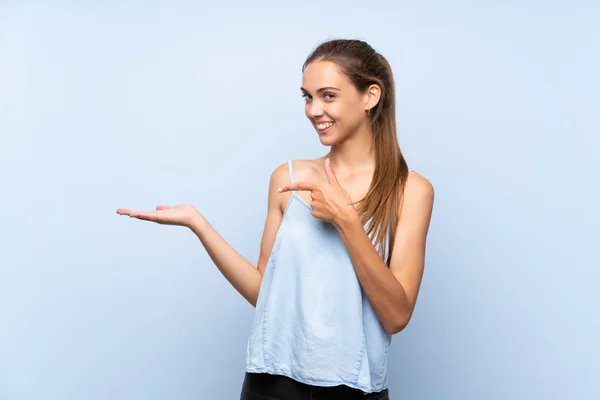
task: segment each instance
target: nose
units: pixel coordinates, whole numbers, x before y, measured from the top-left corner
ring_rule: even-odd
[[[323,110],[319,101],[314,100],[306,104],[306,113],[309,118],[315,119],[323,115]]]

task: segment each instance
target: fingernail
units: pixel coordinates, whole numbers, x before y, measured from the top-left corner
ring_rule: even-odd
[[[284,190],[280,187],[280,189],[279,187],[277,191],[280,193]]]

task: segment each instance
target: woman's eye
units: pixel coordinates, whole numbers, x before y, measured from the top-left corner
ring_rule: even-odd
[[[335,97],[336,96],[332,93],[325,93],[324,96],[327,100],[333,100]]]
[[[302,98],[306,101],[308,101],[310,99],[310,95],[306,94],[302,94]]]

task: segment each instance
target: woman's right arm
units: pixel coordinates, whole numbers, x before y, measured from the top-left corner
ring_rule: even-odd
[[[268,199],[268,212],[260,247],[260,255],[257,268],[230,246],[195,207],[190,204],[175,206],[158,205],[155,211],[141,211],[122,208],[117,209],[117,214],[123,215],[142,220],[151,221],[160,224],[188,226],[198,237],[214,263],[225,277],[246,300],[255,307],[263,275],[283,216],[283,206],[289,199],[291,193],[278,193],[277,189],[287,183],[287,164],[283,164],[273,171],[270,180]]]
[[[196,214],[190,225],[190,229],[196,234],[212,260],[221,273],[244,298],[255,307],[262,279],[283,215],[283,205],[291,194],[278,193],[277,189],[287,183],[288,179],[287,164],[283,164],[272,172],[269,186],[267,215],[260,247],[260,255],[256,268],[223,239],[220,235],[200,213]]]

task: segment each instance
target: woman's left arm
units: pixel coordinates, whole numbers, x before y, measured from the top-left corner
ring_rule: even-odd
[[[346,207],[335,217],[334,224],[339,232],[348,251],[362,287],[373,309],[387,332],[391,334],[397,333],[406,327],[412,315],[416,302],[424,270],[426,244],[426,240],[431,218],[434,199],[434,191],[430,182],[415,172],[410,172],[405,187],[395,239],[389,269],[380,256],[364,228],[354,207]]]

